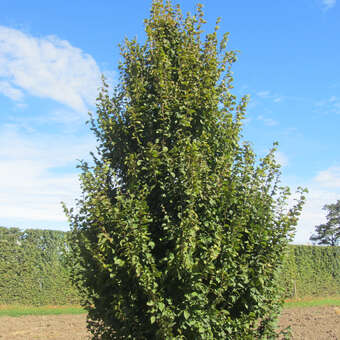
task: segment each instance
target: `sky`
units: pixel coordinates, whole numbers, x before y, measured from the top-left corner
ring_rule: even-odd
[[[89,112],[95,112],[95,102],[102,73],[112,85],[119,83],[117,67],[120,59],[119,45],[126,38],[135,38],[142,43],[145,39],[143,20],[149,16],[151,0],[99,1],[82,0],[49,2],[40,0],[0,0],[0,226],[68,230],[69,226],[60,203],[64,201],[70,208],[80,193],[77,165],[81,159],[90,159],[89,152],[95,150],[96,140],[85,123]],[[207,21],[206,32],[212,32],[217,17],[221,17],[220,33],[230,32],[229,49],[238,51],[238,61],[233,65],[235,93],[240,98],[247,93],[250,97],[243,133],[244,139],[249,140],[258,156],[263,156],[271,147],[274,140],[279,142],[278,160],[282,166],[282,184],[289,186],[293,193],[298,186],[308,187],[307,201],[297,227],[294,243],[308,244],[316,225],[326,222],[323,206],[340,200],[340,155],[339,151],[340,101],[340,1],[332,0],[264,0],[260,1],[246,0],[231,1],[219,0],[202,0]],[[197,1],[180,0],[182,12],[194,12]]]

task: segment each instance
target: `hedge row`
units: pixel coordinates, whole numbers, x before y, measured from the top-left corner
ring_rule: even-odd
[[[280,280],[285,293],[285,297],[293,297],[298,298],[308,296],[319,296],[336,295],[340,294],[340,247],[322,246],[312,246],[292,245],[288,247],[287,252],[282,270],[280,274]]]
[[[72,286],[70,278],[70,262],[69,249],[67,245],[67,233],[60,231],[30,229],[22,231],[16,228],[10,228],[0,227],[0,304],[13,304],[17,303],[34,305],[63,304],[79,304],[79,297],[76,289]],[[322,296],[340,294],[340,247],[300,246],[289,246],[282,270],[280,271],[279,276],[286,297]]]
[[[67,233],[59,231],[45,230],[35,230],[31,229],[22,231],[16,228],[10,228],[0,227],[0,304],[29,304],[38,305],[79,303],[79,298],[76,290],[72,285],[70,281],[70,271],[67,262]]]

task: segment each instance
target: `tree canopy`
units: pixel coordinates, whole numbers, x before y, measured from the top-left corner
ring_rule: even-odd
[[[98,97],[96,115],[92,116],[91,127],[98,140],[97,154],[92,165],[85,162],[81,163],[81,182],[83,194],[75,211],[66,209],[72,228],[72,244],[75,262],[74,279],[83,295],[83,304],[88,311],[88,327],[96,339],[255,339],[275,336],[273,323],[279,312],[282,304],[276,278],[289,237],[293,233],[303,202],[303,196],[292,209],[287,209],[289,189],[280,185],[280,168],[275,159],[275,146],[263,159],[258,159],[247,142],[242,142],[241,130],[248,98],[244,97],[239,100],[232,94],[233,82],[231,67],[236,60],[236,52],[227,50],[228,33],[218,40],[218,20],[214,31],[203,36],[204,16],[200,4],[195,15],[183,16],[179,7],[172,6],[171,1],[153,0],[150,19],[145,20],[146,41],[142,45],[135,40],[126,39],[121,48],[120,81],[111,95],[105,83]]]
[[[326,217],[327,221],[326,223],[315,226],[315,231],[316,233],[311,236],[310,240],[317,243],[317,244],[334,246],[339,245],[340,237],[340,199],[336,203],[332,204],[324,205],[323,210],[327,211]]]

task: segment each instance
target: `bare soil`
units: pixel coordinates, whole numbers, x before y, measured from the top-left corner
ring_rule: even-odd
[[[340,307],[306,307],[304,308],[291,308],[283,310],[279,319],[279,327],[284,328],[290,325],[292,332],[292,339],[301,340],[333,340],[335,339],[340,340]]]
[[[86,314],[82,314],[80,315],[56,315],[34,316],[8,317],[0,317],[0,339],[7,340],[82,340],[89,339],[86,327]]]
[[[0,339],[7,340],[80,340],[91,339],[86,329],[86,314],[80,315],[59,315],[37,316],[9,317],[0,317]],[[340,340],[340,308],[334,307],[311,307],[307,308],[291,308],[283,311],[279,320],[279,325],[281,329],[291,325],[292,331],[293,339],[316,340],[331,340],[335,339]]]

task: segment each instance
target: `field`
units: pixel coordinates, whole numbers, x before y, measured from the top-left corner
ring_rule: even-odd
[[[292,339],[317,340],[331,340],[335,339],[340,340],[340,310],[338,307],[328,306],[322,306],[318,307],[297,307],[284,309],[279,320],[279,325],[284,328],[290,325],[292,332]]]
[[[10,307],[6,306],[0,306],[0,339],[13,340],[63,340],[67,339],[71,340],[90,339],[86,329],[86,315],[82,309],[76,306],[64,307],[43,307],[39,308],[14,306]],[[284,328],[291,325],[293,339],[318,340],[330,340],[335,339],[340,340],[340,298],[324,299],[296,301],[291,301],[287,302],[279,320],[279,327]]]

